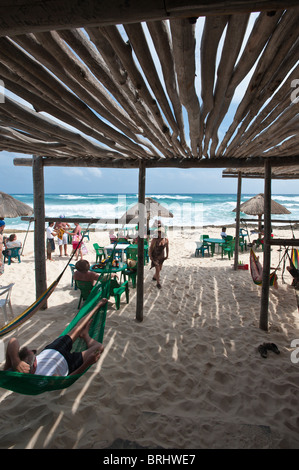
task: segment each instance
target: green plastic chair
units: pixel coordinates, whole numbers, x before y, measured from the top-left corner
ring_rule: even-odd
[[[125,281],[120,287],[116,288],[113,289],[113,293],[115,300],[115,305],[117,310],[119,310],[120,306],[120,302],[121,296],[125,291],[126,297],[126,301],[128,305],[129,301],[129,290],[128,281]]]
[[[92,282],[88,281],[83,281],[75,280],[75,283],[80,291],[80,296],[78,305],[78,309],[79,309],[82,301],[84,302],[88,297],[90,293],[93,288],[94,287]]]
[[[240,238],[239,241],[239,245],[241,249],[241,252],[245,251],[243,250],[247,251],[247,243],[245,239]]]
[[[83,229],[84,236],[83,234],[83,239],[85,238],[89,239],[87,240],[90,241],[90,231],[89,229],[87,230],[84,231]]]
[[[125,250],[127,258],[137,260],[138,246],[137,242],[136,244],[132,244]],[[149,246],[147,241],[144,241],[144,265],[146,265],[149,261]],[[133,258],[133,255],[134,257],[136,252],[136,257]],[[128,251],[130,255],[131,256],[128,256]]]
[[[227,254],[230,260],[233,255],[235,248],[235,241],[234,239],[226,241],[227,242],[222,245],[221,246],[221,251],[222,249],[221,255],[223,259],[224,254]]]
[[[136,287],[137,269],[137,263],[136,266],[131,268],[128,267],[126,270],[122,271],[124,278],[125,282],[127,277],[127,276],[132,283],[132,287],[134,288]],[[137,262],[138,258],[138,248],[136,247],[129,247],[125,250],[126,252],[126,256],[127,260],[130,259]],[[146,262],[146,260],[144,260],[144,265]]]
[[[247,229],[241,228],[239,230],[239,237],[243,239],[242,240],[245,244],[246,242],[246,241],[245,237],[249,237],[249,234]]]
[[[199,242],[194,242],[196,243],[195,256],[195,257],[199,257],[200,252],[201,253],[202,257],[204,257],[204,252],[206,248],[207,250],[207,247],[203,245],[203,242],[201,241]]]
[[[209,237],[209,235],[200,235],[200,242],[196,242],[197,246],[195,252],[195,257],[200,255],[198,254],[201,253],[202,255],[203,258],[204,256],[204,252],[207,251],[210,255],[210,251],[209,249],[210,247],[206,241]]]
[[[127,275],[130,281],[131,279],[132,285],[133,289],[134,288],[136,287],[137,269],[137,267],[129,269],[129,268],[124,271],[122,271],[124,278],[125,282],[126,281],[126,277]]]
[[[130,246],[125,250],[127,259],[131,259],[137,261],[138,257],[138,247],[136,246]],[[144,248],[144,265],[146,264],[147,260],[148,245],[145,245]]]
[[[8,265],[12,264],[11,263],[11,259],[13,258],[17,258],[19,262],[20,263],[21,263],[20,252],[22,247],[13,247],[15,248],[10,248],[3,251],[4,260],[4,264],[6,259],[8,260]]]
[[[104,260],[106,256],[105,253],[104,248],[99,246],[97,243],[94,243],[93,246],[96,252],[96,263],[102,261],[103,258]]]
[[[70,262],[69,266],[71,270],[72,276],[71,283],[71,287],[75,286],[74,287],[74,289],[77,290],[77,286],[75,282],[74,284],[74,280],[73,278],[75,270],[75,265],[71,263]]]
[[[106,292],[106,297],[109,301],[110,296],[113,295],[114,295],[114,289],[116,289],[120,287],[120,285],[116,278],[111,275],[111,278],[109,273],[104,273],[106,274],[102,274],[99,278],[99,280]],[[110,287],[109,292],[106,286],[108,282]]]

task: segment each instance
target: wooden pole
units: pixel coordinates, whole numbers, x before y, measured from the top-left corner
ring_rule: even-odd
[[[259,237],[261,237],[262,233],[262,214],[259,214],[258,217],[258,227]]]
[[[136,314],[136,320],[140,322],[144,321],[143,320],[144,286],[144,239],[147,235],[146,230],[146,224],[145,201],[145,185],[146,173],[145,166],[144,162],[140,162],[139,171],[139,191],[138,195],[139,211],[138,243],[138,250],[137,273],[137,291]]]
[[[20,2],[0,2],[0,36],[11,36],[42,31],[76,28],[91,26],[105,26],[115,24],[137,23],[142,21],[165,20],[180,17],[194,17],[210,15],[227,15],[240,14],[253,11],[270,11],[289,8],[294,8],[298,6],[298,0],[247,0],[229,1],[211,0],[205,1],[191,0],[170,0],[166,2],[162,0],[152,0],[151,2],[139,0],[113,0],[106,2],[82,0],[80,1],[64,0],[62,9],[60,2],[50,1],[39,3],[27,0]]]
[[[271,163],[266,159],[265,164],[264,196],[264,249],[263,264],[262,287],[261,301],[260,320],[260,325],[259,325],[262,330],[268,331],[268,314],[270,282],[270,256],[271,226]]]
[[[45,219],[44,196],[44,178],[42,157],[37,156],[33,156],[33,163],[32,167],[33,171],[33,180],[34,202],[34,215],[35,219],[34,236],[35,269],[36,298],[39,298],[47,288],[46,279],[46,270],[45,247]],[[48,308],[46,303],[43,308],[44,309]]]
[[[242,178],[240,170],[238,173],[238,183],[237,194],[236,221],[235,245],[235,251],[234,266],[234,270],[238,270],[238,256],[239,252],[240,222],[240,208],[241,192],[241,188]]]

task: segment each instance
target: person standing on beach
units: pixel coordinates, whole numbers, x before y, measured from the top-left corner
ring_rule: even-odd
[[[162,227],[158,227],[157,232],[157,236],[154,236],[151,242],[149,250],[149,255],[151,262],[151,268],[155,267],[155,275],[153,276],[153,280],[157,281],[157,285],[158,289],[161,289],[160,278],[160,273],[162,269],[162,266],[165,260],[168,259],[169,253],[169,241],[165,236],[165,232]],[[166,251],[166,257],[165,254],[165,249]]]
[[[73,247],[72,255],[76,250],[76,260],[78,260],[79,254],[80,252],[80,257],[81,261],[83,259],[82,248],[82,231],[81,227],[79,223],[75,222],[75,228],[73,232],[70,232],[66,231],[66,234],[68,234],[72,236],[72,249]]]
[[[57,233],[59,250],[60,254],[59,253],[60,258],[62,256],[63,248],[64,246],[64,252],[66,257],[67,255],[68,235],[66,231],[70,228],[70,225],[66,222],[64,222],[60,221],[62,222],[57,222],[54,227],[54,229]],[[63,219],[65,215],[60,215],[60,218]]]
[[[2,253],[4,249],[3,237],[3,233],[5,226],[5,222],[4,220],[0,220],[0,277],[4,272],[4,266],[3,257],[3,253]]]
[[[47,248],[46,246],[47,254],[47,260],[52,261],[52,252],[56,251],[55,250],[55,245],[54,238],[56,235],[56,233],[54,229],[54,222],[49,222],[49,224],[46,230],[47,240]]]

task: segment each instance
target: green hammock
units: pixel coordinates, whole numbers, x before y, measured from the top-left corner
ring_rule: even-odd
[[[0,387],[22,394],[29,395],[37,395],[49,391],[64,389],[70,386],[84,374],[90,368],[87,368],[83,373],[69,376],[47,376],[32,374],[26,374],[13,371],[0,371]],[[100,278],[93,288],[85,302],[75,317],[61,334],[61,336],[66,334],[75,327],[77,323],[97,305],[102,298],[109,298],[111,278],[111,271],[112,261],[114,257],[116,242],[111,254],[106,263],[108,276],[104,283]],[[92,338],[101,343],[103,342],[107,308],[107,303],[97,311],[93,317],[89,330],[89,334]],[[86,344],[83,339],[79,338],[73,344],[72,351],[82,351],[86,349]],[[53,291],[58,283],[67,266],[66,266],[58,278],[47,290],[41,297],[48,296],[48,291]],[[23,320],[24,313],[21,316]]]
[[[64,389],[70,386],[84,374],[88,368],[83,373],[64,377],[58,376],[46,376],[30,374],[25,374],[12,371],[0,371],[0,387],[19,393],[27,395],[37,395],[49,391]],[[100,299],[105,298],[110,288],[110,280],[103,285],[99,282],[95,285],[86,301],[76,316],[61,334],[60,336],[67,334],[77,324],[80,319],[88,313],[99,303]],[[105,322],[106,318],[107,304],[100,308],[93,318],[89,331],[90,336],[94,339],[102,343],[104,334]],[[73,351],[81,351],[86,349],[86,344],[80,337],[73,343]]]

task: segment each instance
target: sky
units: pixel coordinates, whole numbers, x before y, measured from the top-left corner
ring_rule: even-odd
[[[132,169],[115,169],[52,167],[44,167],[45,193],[113,193],[126,194],[138,192],[138,170]],[[146,170],[146,194],[158,194],[207,193],[237,193],[237,178],[222,178],[222,169],[166,169],[156,168]],[[0,152],[0,169],[1,181],[0,190],[9,194],[33,193],[32,167],[15,167],[12,160],[18,157],[29,157],[24,155]],[[299,194],[298,180],[272,180],[272,194]],[[257,194],[264,191],[264,183],[262,179],[242,179],[242,194]]]
[[[116,193],[125,194],[138,192],[138,170],[126,169],[51,167],[46,167],[44,171],[45,193]],[[222,169],[146,169],[146,194],[217,193],[235,193],[237,189],[237,178],[222,178]],[[15,167],[12,159],[23,157],[27,158],[31,155],[23,155],[0,151],[0,176],[1,180],[0,191],[13,194],[33,192],[32,167]],[[224,120],[222,129],[227,129],[232,119],[237,106],[240,101],[252,75],[253,69],[236,90],[230,110]],[[272,194],[298,194],[298,180],[290,180],[286,181],[272,180]],[[264,184],[262,179],[242,179],[242,194],[256,194],[264,191]],[[197,33],[196,57],[200,56],[199,48],[203,25],[203,19],[199,18],[196,25]],[[257,15],[252,13],[243,45],[244,47]],[[201,96],[200,73],[196,73],[195,85],[198,96]],[[155,62],[158,73],[162,75],[160,65],[156,57]],[[221,48],[225,34],[219,44],[218,59],[219,63]],[[224,136],[224,130],[222,136],[220,127],[219,140]]]

